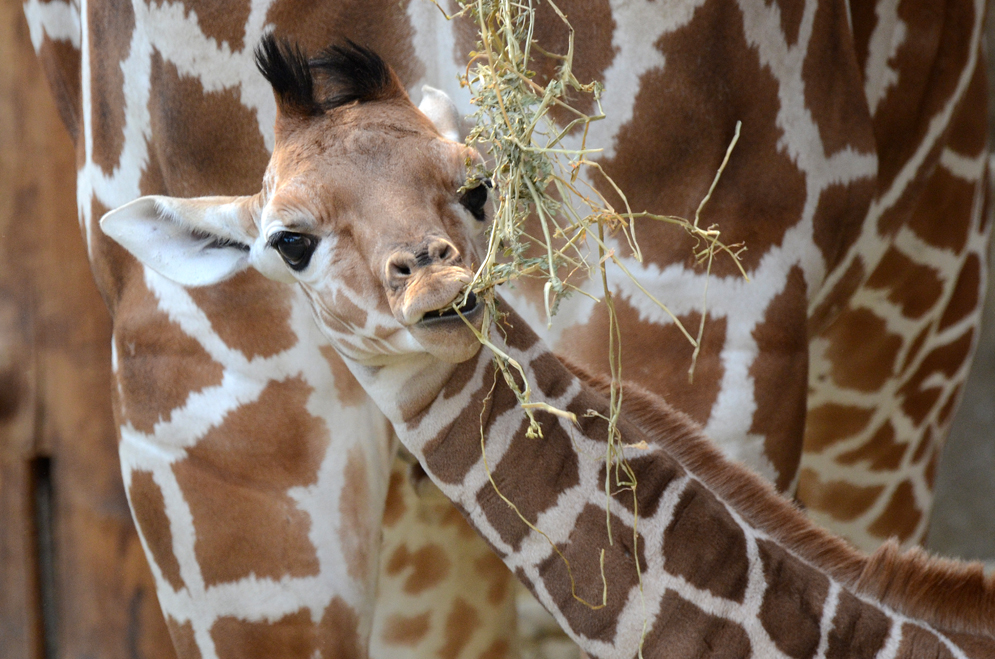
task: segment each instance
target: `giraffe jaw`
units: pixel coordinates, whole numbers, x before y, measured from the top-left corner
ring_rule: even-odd
[[[408,327],[409,332],[426,351],[446,363],[460,363],[475,357],[481,346],[471,326],[478,332],[481,330],[484,306],[472,292],[457,314],[451,307],[463,294],[461,290],[450,302],[440,308],[425,312],[419,321]]]

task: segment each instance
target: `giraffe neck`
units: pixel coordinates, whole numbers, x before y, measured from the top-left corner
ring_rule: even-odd
[[[527,437],[528,424],[509,385],[494,371],[489,350],[462,364],[448,365],[426,357],[358,374],[396,429],[398,436],[482,536],[587,652],[594,656],[632,656],[642,642],[645,657],[673,651],[675,644],[693,656],[704,647],[722,648],[737,656],[811,656],[821,647],[846,654],[867,650],[867,655],[915,656],[925,637],[935,644],[954,644],[934,628],[941,622],[964,630],[959,614],[946,611],[920,622],[913,618],[925,610],[896,591],[893,576],[911,570],[911,578],[933,569],[920,557],[916,568],[889,549],[876,559],[859,554],[809,523],[760,479],[724,461],[691,421],[665,404],[633,390],[619,425],[623,455],[638,484],[635,498],[616,462],[606,489],[607,421],[587,411],[607,415],[608,401],[596,384],[559,361],[513,311],[499,331],[492,331],[492,341],[522,366],[532,387],[532,400],[574,413],[577,423],[543,411],[535,412],[544,436]],[[981,600],[992,594],[982,585]],[[874,595],[890,592],[883,602]]]

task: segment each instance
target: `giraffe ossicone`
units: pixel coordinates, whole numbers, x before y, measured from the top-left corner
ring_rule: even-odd
[[[296,281],[309,298],[316,321],[428,474],[582,648],[595,657],[632,657],[642,643],[645,657],[701,656],[708,649],[729,656],[795,657],[821,656],[930,657],[995,656],[994,584],[980,569],[898,552],[892,544],[867,557],[817,528],[757,477],[723,459],[694,424],[664,402],[631,389],[620,425],[628,461],[639,482],[634,492],[613,481],[612,497],[605,496],[605,483],[613,474],[600,460],[608,432],[602,415],[608,408],[597,381],[558,360],[511,308],[490,337],[522,366],[538,401],[576,413],[579,424],[540,411],[544,440],[530,439],[514,393],[496,374],[471,329],[450,308],[468,281],[490,210],[479,196],[460,192],[476,153],[443,137],[429,119],[412,104],[391,71],[373,53],[355,47],[327,50],[326,68],[313,78],[299,52],[270,39],[259,59],[278,96],[276,147],[259,194],[247,197],[190,199],[144,198],[105,215],[100,227],[149,266],[184,283],[209,284],[250,266],[278,281]],[[577,600],[599,601],[603,580],[608,589],[604,607],[592,608]],[[465,310],[472,319],[479,312],[470,298]],[[513,514],[495,488],[519,507]]]

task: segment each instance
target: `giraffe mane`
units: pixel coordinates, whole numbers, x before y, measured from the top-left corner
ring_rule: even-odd
[[[625,383],[623,407],[626,417],[661,445],[704,484],[735,509],[746,521],[762,530],[798,557],[826,573],[856,594],[881,603],[898,613],[947,631],[995,636],[995,575],[986,577],[982,563],[958,561],[932,556],[918,547],[903,551],[895,539],[891,539],[871,555],[858,550],[843,539],[817,526],[792,502],[777,492],[773,485],[743,465],[731,461],[706,437],[696,422],[655,395],[634,383]],[[610,382],[602,376],[596,376],[560,357],[565,367],[602,394],[609,391]]]
[[[256,66],[272,86],[281,110],[287,114],[306,117],[320,115],[352,102],[364,103],[407,97],[403,86],[392,69],[377,53],[347,39],[345,45],[330,45],[310,60],[300,46],[288,40],[279,38],[271,33],[263,37],[255,51]]]

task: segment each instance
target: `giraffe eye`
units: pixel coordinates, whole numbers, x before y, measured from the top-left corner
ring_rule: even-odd
[[[270,240],[270,246],[275,248],[289,267],[297,272],[306,268],[318,242],[316,238],[307,235],[283,231],[275,234]]]
[[[484,210],[488,197],[488,191],[492,184],[490,179],[484,179],[478,183],[475,187],[468,189],[464,192],[460,200],[461,204],[465,207],[476,220],[481,222],[485,220],[485,214]]]

